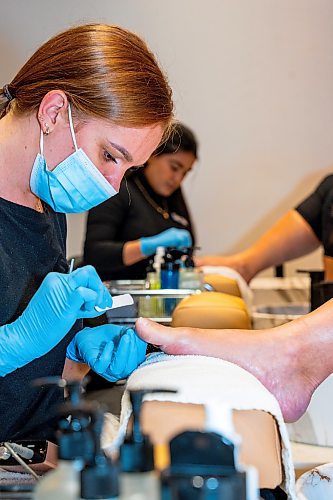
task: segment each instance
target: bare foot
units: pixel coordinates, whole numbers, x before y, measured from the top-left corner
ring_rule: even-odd
[[[251,373],[274,395],[279,402],[284,419],[288,422],[295,421],[304,413],[317,386],[332,372],[332,368],[321,366],[320,355],[313,343],[313,339],[308,338],[313,329],[316,318],[316,312],[305,317],[274,329],[264,330],[207,330],[184,327],[178,328],[166,327],[149,320],[141,318],[136,322],[136,329],[139,336],[149,343],[159,346],[161,350],[169,354],[198,354],[220,358],[237,364]]]

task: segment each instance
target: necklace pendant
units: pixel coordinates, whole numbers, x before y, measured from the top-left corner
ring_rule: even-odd
[[[145,199],[166,221],[170,218],[170,215],[167,210],[166,210],[161,207],[152,199],[139,180],[140,179],[135,178],[134,181],[137,186]]]

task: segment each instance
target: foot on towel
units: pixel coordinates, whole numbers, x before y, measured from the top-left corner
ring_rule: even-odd
[[[301,318],[276,328],[264,330],[224,330],[202,329],[183,327],[178,328],[166,327],[144,318],[140,318],[136,324],[136,330],[139,336],[149,343],[159,346],[161,350],[169,354],[192,354],[203,355],[221,358],[239,365],[254,375],[278,400],[284,417],[287,422],[295,421],[305,412],[314,391],[323,380],[333,372],[333,336],[332,332],[333,316],[333,300],[315,311]]]

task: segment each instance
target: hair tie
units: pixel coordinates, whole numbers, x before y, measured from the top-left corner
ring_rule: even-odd
[[[9,102],[14,99],[13,98],[13,97],[10,92],[8,86],[8,84],[7,84],[3,86],[3,93]]]

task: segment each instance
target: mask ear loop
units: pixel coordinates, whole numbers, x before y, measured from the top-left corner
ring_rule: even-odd
[[[75,134],[74,129],[71,110],[70,104],[68,104],[68,110],[69,124],[72,138],[76,151],[78,150]],[[40,153],[42,157],[43,155],[43,136],[44,136],[42,128],[41,127],[40,134]]]
[[[72,137],[72,138],[75,148],[76,152],[78,149],[75,134],[74,129],[72,117],[71,107],[69,103],[68,104],[68,110],[69,124]]]
[[[43,155],[43,131],[41,127],[40,134],[40,153],[42,157]]]

